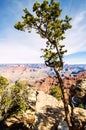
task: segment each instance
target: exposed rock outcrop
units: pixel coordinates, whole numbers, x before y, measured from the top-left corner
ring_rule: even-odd
[[[32,101],[33,101],[34,98],[36,100],[36,104],[34,104],[34,108],[32,111],[31,109],[25,112],[27,113],[24,113],[24,117],[19,119],[21,120],[20,123],[24,122],[27,123],[28,125],[28,121],[31,123],[30,121],[33,121],[34,126],[35,127],[31,129],[34,130],[59,130],[57,129],[62,130],[68,130],[67,124],[64,121],[65,116],[64,111],[63,103],[62,101],[58,101],[57,99],[50,95],[46,94],[42,91],[35,92],[33,89],[32,99],[31,97]],[[79,108],[75,107],[74,110],[74,114],[77,118],[83,122],[85,122],[86,124],[86,110]],[[16,124],[17,122],[19,126],[19,120],[15,121],[16,120],[12,118],[9,120],[13,119],[15,122]],[[30,124],[29,124],[29,125],[33,126]],[[11,128],[12,130],[12,125]],[[23,120],[24,118],[24,121]],[[13,126],[14,128],[14,125]]]
[[[36,126],[38,126],[38,129],[36,130],[50,130],[50,129],[54,130],[55,127],[57,127],[59,120],[63,120],[64,118],[63,104],[62,101],[57,101],[57,99],[50,95],[46,94],[42,91],[39,91],[38,93],[36,105],[36,111],[37,119]]]
[[[86,122],[86,110],[81,108],[75,107],[74,112],[74,113],[78,118],[80,120],[83,122]]]
[[[65,114],[64,116],[64,111],[63,102],[61,101],[56,100],[55,98],[50,95],[43,93],[45,92],[39,91],[39,94],[37,95],[36,110],[37,121],[36,122],[37,129],[35,130],[57,130],[57,128],[58,126],[58,129],[63,130],[68,130],[67,124],[64,122]],[[82,123],[82,127],[81,125],[82,128],[79,128],[84,130],[84,128],[83,125],[83,122],[85,125],[86,121],[86,110],[84,109],[75,107],[74,110],[74,116]]]

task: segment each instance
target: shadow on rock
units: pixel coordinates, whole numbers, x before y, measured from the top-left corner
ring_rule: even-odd
[[[63,108],[52,108],[51,106],[47,105],[46,108],[42,108],[46,110],[45,111],[44,113],[37,113],[37,118],[38,118],[36,123],[35,126],[36,127],[35,130],[39,130],[43,129],[46,130],[44,129],[49,130],[57,130],[59,120],[60,120],[64,117]]]
[[[31,129],[26,126],[25,126],[23,122],[19,123],[15,123],[10,126],[9,130],[33,130]]]
[[[8,130],[9,127],[8,127],[4,121],[0,121],[0,130]]]

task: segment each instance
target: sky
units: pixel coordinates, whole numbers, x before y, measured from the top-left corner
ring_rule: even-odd
[[[26,63],[44,63],[44,60],[41,58],[39,57],[42,55],[41,48],[45,47],[44,46],[45,40],[41,38],[40,37],[39,35],[35,33],[35,30],[32,31],[32,33],[22,32],[15,29],[14,26],[16,22],[21,20],[21,16],[23,16],[24,15],[23,10],[24,8],[28,8],[32,13],[32,7],[34,3],[34,2],[38,1],[41,2],[44,0],[0,0],[0,64],[6,64],[11,63],[15,64],[17,63],[21,64]],[[71,22],[72,26],[72,29],[68,30],[65,35],[66,37],[66,39],[62,41],[62,44],[65,44],[65,46],[68,51],[65,56],[64,59],[64,63],[67,64],[86,64],[86,0],[54,0],[60,2],[60,7],[62,10],[62,17],[64,18],[66,14],[72,18]]]

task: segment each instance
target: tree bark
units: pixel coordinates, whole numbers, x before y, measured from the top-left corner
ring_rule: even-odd
[[[56,74],[59,81],[60,86],[62,94],[62,99],[64,104],[65,118],[66,123],[67,122],[69,129],[70,130],[72,129],[71,118],[70,119],[70,114],[68,106],[68,102],[66,98],[66,93],[64,88],[64,84],[59,72],[58,71],[55,67],[54,70]]]

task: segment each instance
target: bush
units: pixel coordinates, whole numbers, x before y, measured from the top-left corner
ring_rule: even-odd
[[[29,96],[28,90],[28,86],[27,86],[24,84],[20,82],[16,82],[15,85],[12,86],[12,96],[13,106],[17,106],[18,107],[17,110],[19,112],[23,111],[21,110],[25,111],[28,107],[29,106],[28,101],[28,94]]]
[[[62,99],[62,95],[61,90],[59,86],[52,86],[50,90],[50,94],[57,98],[59,100],[61,100]]]
[[[2,77],[0,77],[0,81],[1,85],[0,90],[0,118],[6,119],[7,118],[14,114],[18,114],[22,112],[23,111],[27,111],[25,110],[29,108],[28,98],[29,94],[29,87],[24,84],[22,83],[24,82],[17,82],[13,85],[11,86],[10,84],[8,87],[8,80],[6,78]],[[3,87],[4,85],[4,89],[2,89]]]
[[[77,106],[84,109],[84,105],[82,104],[80,104]]]
[[[9,85],[9,83],[8,79],[2,76],[0,76],[0,87],[7,87],[5,86]]]

